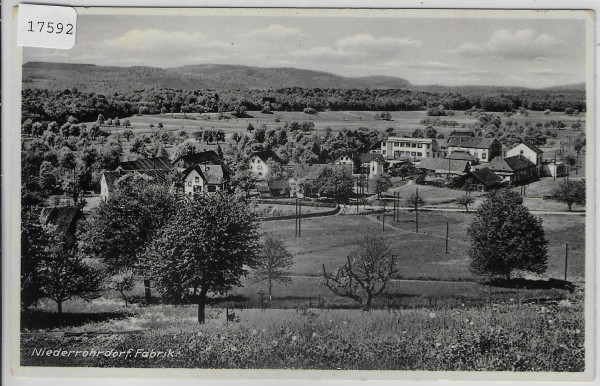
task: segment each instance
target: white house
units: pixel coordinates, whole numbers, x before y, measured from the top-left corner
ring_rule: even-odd
[[[222,165],[200,164],[199,165],[195,165],[188,168],[183,172],[184,188],[184,193],[187,194],[213,192],[221,191],[225,189],[225,178]]]
[[[269,175],[270,169],[268,162],[269,161],[277,163],[283,165],[283,161],[271,150],[267,150],[265,151],[255,152],[250,155],[249,159],[249,163],[250,169],[257,177],[261,179],[265,179]]]
[[[385,160],[392,160],[409,159],[416,162],[422,158],[443,158],[444,154],[440,149],[436,140],[431,138],[419,138],[397,137],[389,137],[381,143],[381,154]]]
[[[351,155],[345,155],[338,157],[334,162],[334,164],[339,165],[352,165],[354,168],[354,161]]]
[[[474,137],[450,137],[447,142],[447,156],[451,156],[453,152],[467,153],[475,157],[478,162],[491,162],[493,159],[502,155],[502,145],[496,138]]]
[[[539,176],[542,173],[543,151],[534,145],[524,142],[517,145],[511,149],[506,152],[506,157],[511,157],[519,155],[523,156],[533,163],[537,166],[537,172]]]
[[[367,153],[359,153],[359,159],[360,165],[359,172],[368,176],[368,178],[373,178],[384,173],[385,160],[381,154]]]

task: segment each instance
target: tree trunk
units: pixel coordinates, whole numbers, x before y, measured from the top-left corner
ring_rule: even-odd
[[[272,296],[272,280],[269,276],[269,299],[271,302]]]
[[[365,311],[368,312],[370,311],[372,298],[371,296],[368,296],[366,302],[365,307]]]
[[[121,294],[125,302],[125,307],[128,307],[128,300],[126,296],[123,291],[119,291]]]
[[[203,287],[199,295],[198,306],[198,323],[203,324],[205,323],[205,311],[206,295],[208,291],[208,289]]]
[[[574,203],[567,203],[568,207],[568,211],[572,211],[572,204]]]
[[[144,278],[143,283],[144,283],[145,291],[145,296],[146,304],[150,304],[151,302],[151,296],[150,279]]]
[[[62,301],[57,301],[57,306],[58,314],[61,315],[62,315]]]

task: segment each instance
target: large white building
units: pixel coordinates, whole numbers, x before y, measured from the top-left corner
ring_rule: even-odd
[[[431,138],[390,137],[389,137],[381,143],[381,154],[387,161],[409,159],[413,161],[418,161],[422,158],[443,158],[444,154],[441,150],[436,140]]]

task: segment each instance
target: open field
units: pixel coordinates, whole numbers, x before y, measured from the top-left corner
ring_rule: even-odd
[[[206,325],[198,325],[195,321],[195,308],[191,306],[161,306],[139,307],[134,310],[100,314],[94,321],[81,321],[69,329],[74,332],[96,331],[100,332],[133,331],[131,334],[80,335],[64,336],[60,332],[50,333],[38,323],[47,321],[54,316],[38,312],[30,316],[38,325],[26,330],[34,333],[21,335],[21,365],[45,366],[144,367],[232,368],[443,370],[566,371],[584,371],[584,332],[582,294],[577,291],[566,300],[547,303],[522,303],[513,299],[506,302],[490,303],[484,306],[428,307],[419,309],[377,310],[369,313],[353,310],[298,309],[294,310],[235,310],[240,323],[226,323],[224,309],[208,308]],[[71,352],[68,357],[43,357],[34,353],[42,347],[57,348]],[[90,348],[99,351],[113,350],[119,353],[115,357],[102,355],[90,356]],[[169,351],[172,355],[150,358],[150,352]],[[77,320],[76,315],[70,315],[69,320]]]

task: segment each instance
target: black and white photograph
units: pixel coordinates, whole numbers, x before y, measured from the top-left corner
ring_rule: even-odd
[[[389,370],[386,376],[411,378],[413,372],[491,379],[497,374],[519,379],[535,373],[540,380],[586,380],[593,375],[593,193],[594,153],[593,14],[585,11],[341,9],[146,9],[77,7],[76,44],[70,49],[19,46],[16,95],[20,143],[9,150],[15,154],[15,204],[20,212],[20,239],[12,288],[17,291],[14,365],[20,372],[62,369],[98,370],[104,376],[133,369],[248,370],[324,371]],[[31,32],[62,34],[67,24],[31,20]]]

